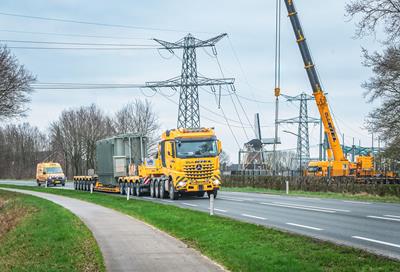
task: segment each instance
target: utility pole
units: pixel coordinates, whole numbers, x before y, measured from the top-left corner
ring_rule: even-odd
[[[166,87],[175,89],[180,88],[179,106],[178,113],[177,128],[200,128],[200,109],[198,89],[201,86],[209,86],[215,94],[215,86],[229,85],[234,92],[235,90],[233,85],[235,80],[232,78],[212,79],[198,76],[197,65],[196,49],[202,47],[211,47],[214,55],[218,55],[214,45],[228,34],[225,33],[206,40],[200,40],[189,34],[177,42],[171,42],[155,39],[154,40],[160,44],[171,53],[175,54],[173,50],[179,49],[183,49],[181,76],[164,81],[158,82],[146,82],[146,86],[156,91],[160,88]]]
[[[278,141],[278,136],[279,122],[278,124],[279,116],[279,98],[281,90],[280,87],[280,65],[281,43],[281,0],[276,0],[276,15],[275,44],[275,80],[274,78],[275,84],[274,92],[275,98],[275,132],[274,139],[273,148],[272,171],[274,176],[277,171],[277,156],[276,152]]]
[[[299,167],[301,171],[310,160],[309,135],[309,124],[320,124],[320,119],[314,118],[308,116],[308,100],[314,100],[314,97],[309,95],[305,93],[300,93],[302,94],[296,96],[280,95],[286,98],[288,102],[299,101],[300,103],[299,112],[299,116],[294,118],[279,120],[278,124],[286,123],[284,124],[298,124],[297,143],[297,150],[296,155],[299,162]]]

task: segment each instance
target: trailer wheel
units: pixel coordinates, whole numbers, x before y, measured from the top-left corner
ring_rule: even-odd
[[[137,182],[136,185],[136,194],[138,197],[142,196],[140,185],[140,182]]]
[[[155,192],[154,183],[154,179],[152,179],[150,183],[150,197],[155,198]]]
[[[178,200],[179,196],[179,193],[175,191],[174,186],[172,180],[169,185],[169,195],[171,200]]]
[[[158,198],[160,197],[160,180],[158,179],[157,178],[154,184],[155,193],[155,197]]]
[[[165,182],[165,180],[163,179],[160,180],[159,189],[159,194],[161,199],[167,198],[166,197]]]
[[[134,196],[136,195],[134,188],[134,183],[133,182],[129,182],[129,186],[128,186],[130,190],[131,195]]]

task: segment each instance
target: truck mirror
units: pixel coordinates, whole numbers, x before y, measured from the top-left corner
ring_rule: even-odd
[[[219,155],[222,151],[222,145],[220,140],[217,140],[217,143],[218,153]]]

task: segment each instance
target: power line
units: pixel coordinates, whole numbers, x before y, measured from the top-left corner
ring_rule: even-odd
[[[154,44],[127,44],[107,43],[89,43],[65,42],[45,41],[41,41],[21,40],[0,40],[0,42],[13,43],[24,43],[41,44],[45,44],[66,45],[71,45],[88,46],[86,45],[93,46],[109,46],[130,47],[151,47],[151,48],[155,47],[159,48],[159,46]]]
[[[41,50],[107,50],[111,51],[120,50],[152,50],[157,49],[159,48],[145,47],[43,47],[23,46],[8,46],[6,47],[12,49]]]
[[[0,32],[14,33],[25,34],[45,35],[52,36],[56,36],[75,37],[90,38],[111,39],[122,39],[143,40],[149,40],[149,38],[130,37],[124,36],[125,37],[119,36],[110,36],[98,35],[78,34],[65,33],[45,32],[26,31],[16,30],[10,30],[0,29]]]
[[[68,19],[54,18],[27,15],[10,13],[2,12],[0,12],[0,15],[6,16],[23,18],[39,20],[52,21],[54,21],[66,23],[83,24],[88,25],[92,25],[104,27],[123,28],[129,29],[144,30],[160,31],[169,32],[174,32],[187,33],[188,31],[176,29],[160,28],[151,27],[137,26],[132,25],[114,24],[102,23],[77,20]],[[197,33],[209,33],[207,32],[194,32]]]

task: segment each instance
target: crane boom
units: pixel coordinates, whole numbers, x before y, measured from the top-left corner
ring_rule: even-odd
[[[348,161],[344,155],[329,108],[326,96],[321,87],[320,80],[317,71],[313,62],[309,48],[303,32],[301,24],[296,10],[294,5],[293,0],[284,0],[287,8],[288,13],[296,38],[310,83],[312,88],[313,94],[320,114],[329,145],[328,152],[328,157],[331,161],[332,157],[336,161]]]

